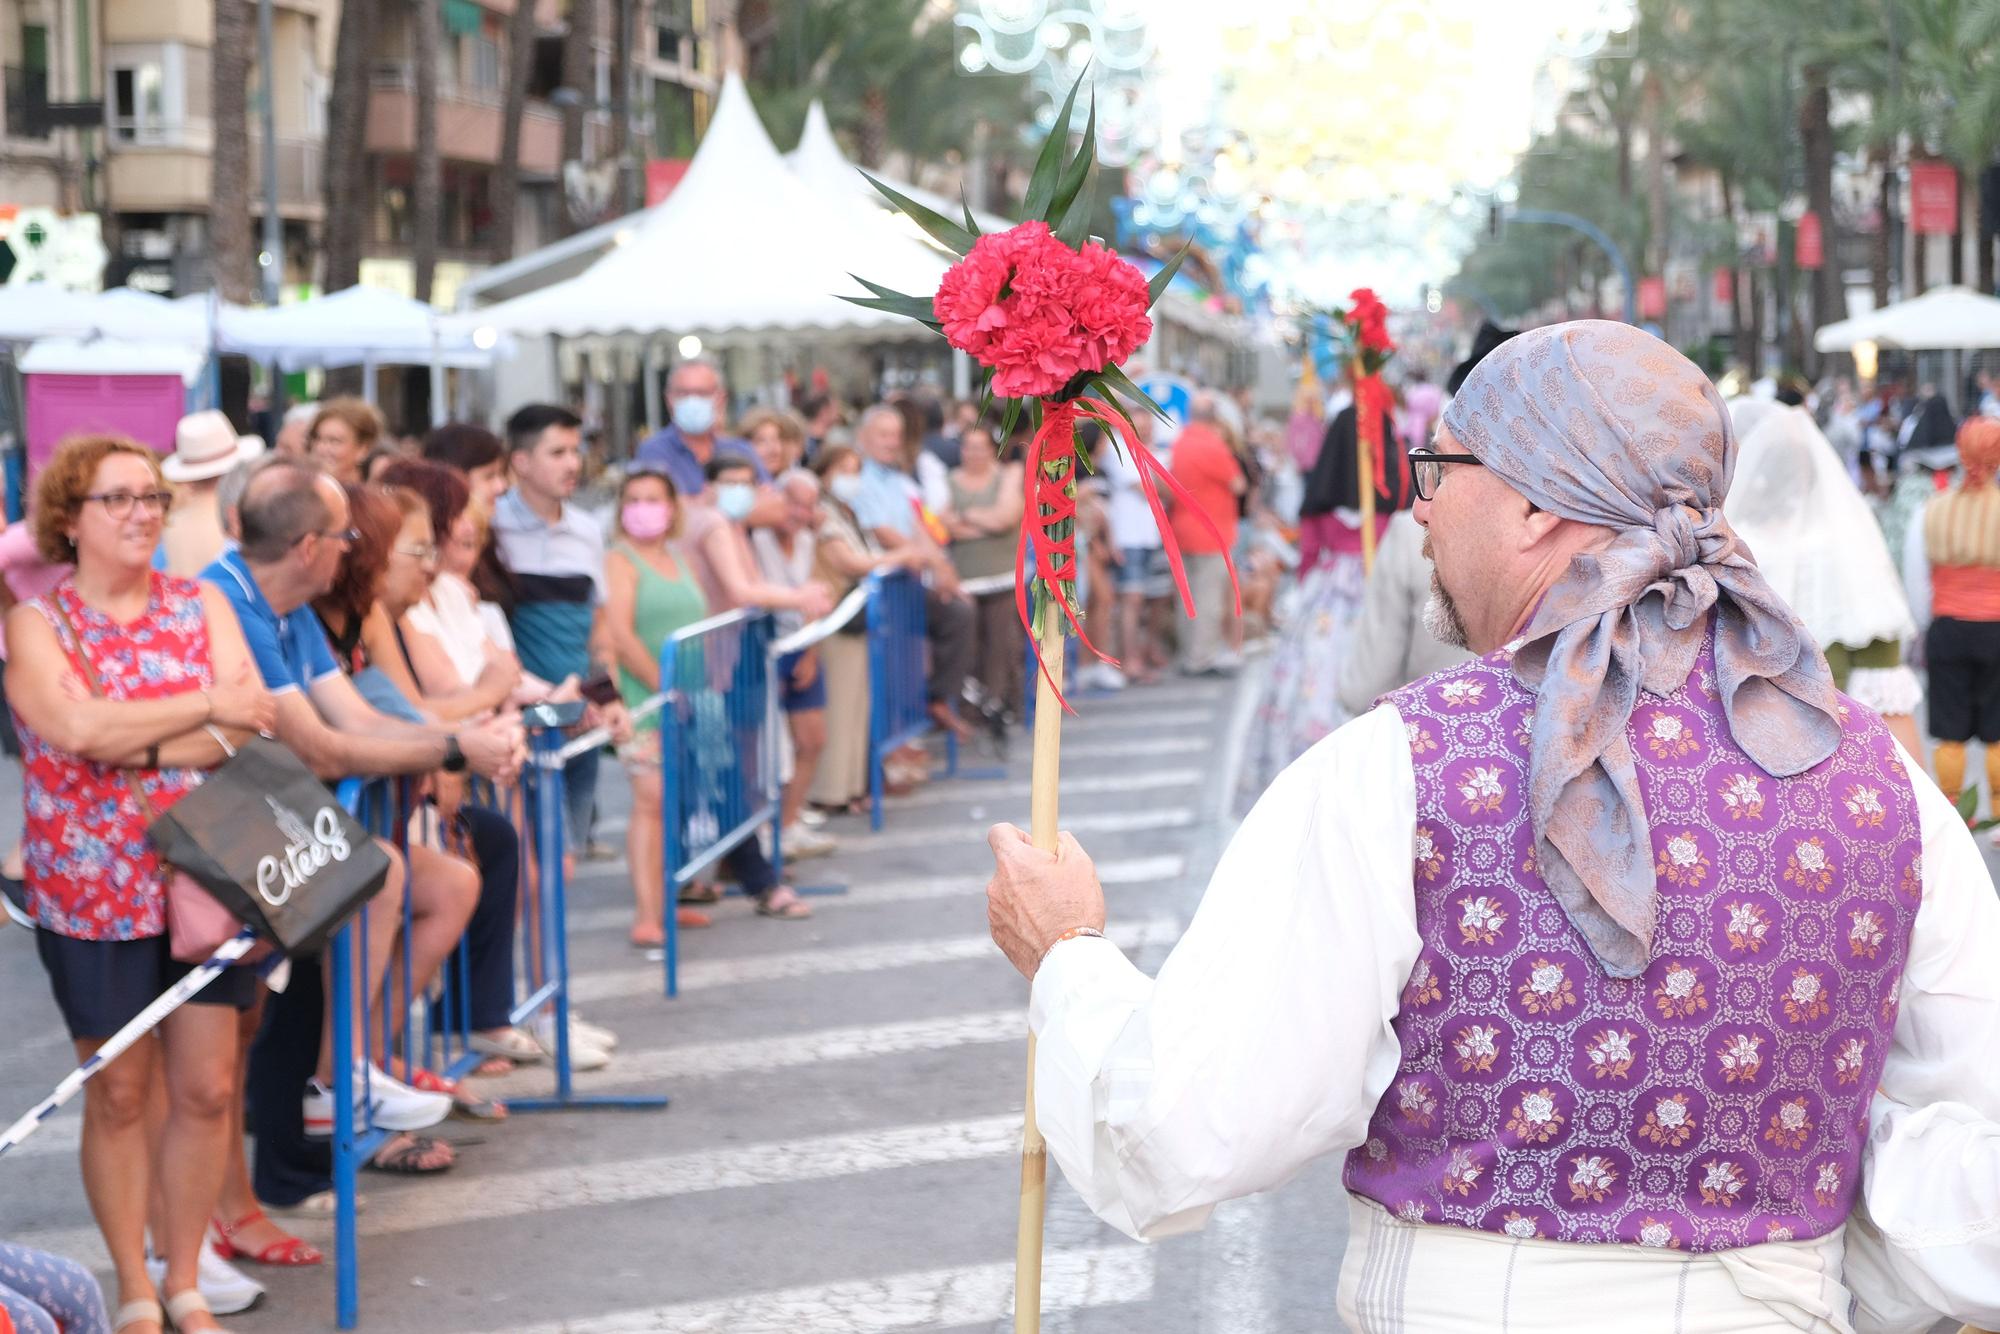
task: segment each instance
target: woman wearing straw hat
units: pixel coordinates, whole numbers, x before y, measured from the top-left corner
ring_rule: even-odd
[[[160,550],[166,571],[178,577],[195,578],[222,552],[228,539],[216,495],[222,479],[237,465],[260,457],[267,447],[260,436],[237,434],[225,413],[207,410],[185,415],[177,425],[174,452],[161,463],[163,476],[182,491],[164,529]]]

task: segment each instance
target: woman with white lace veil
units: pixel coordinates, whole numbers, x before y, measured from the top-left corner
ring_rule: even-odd
[[[1882,715],[1902,746],[1921,761],[1922,750],[1913,715],[1922,698],[1921,684],[1903,660],[1903,647],[1916,632],[1900,576],[1867,503],[1807,410],[1754,400],[1730,405],[1742,444],[1724,512],[1769,583],[1805,624],[1827,657],[1837,688]]]

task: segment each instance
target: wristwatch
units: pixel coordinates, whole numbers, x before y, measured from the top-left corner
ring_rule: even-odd
[[[445,739],[445,752],[441,767],[444,772],[456,774],[464,772],[467,767],[467,761],[456,735],[448,735]]]

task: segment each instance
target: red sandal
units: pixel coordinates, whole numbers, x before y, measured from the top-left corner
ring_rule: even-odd
[[[218,1217],[211,1220],[217,1235],[213,1246],[223,1260],[239,1259],[273,1267],[307,1267],[321,1265],[325,1259],[319,1250],[299,1237],[286,1235],[283,1240],[269,1244],[260,1252],[252,1253],[236,1240],[236,1233],[261,1221],[270,1221],[260,1207],[251,1211],[233,1223],[225,1223]]]

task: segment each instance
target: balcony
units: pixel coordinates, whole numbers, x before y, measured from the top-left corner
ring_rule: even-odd
[[[323,143],[316,139],[280,137],[277,141],[277,178],[279,213],[286,217],[319,219],[324,213]],[[264,167],[265,157],[261,138],[253,135],[250,142],[251,207],[261,215],[266,189]]]
[[[15,140],[45,142],[49,137],[49,130],[44,123],[48,100],[48,77],[46,71],[7,67],[0,74],[0,80],[4,80],[4,120],[0,120],[0,128],[7,137]]]
[[[440,157],[447,160],[497,166],[500,157],[503,99],[499,89],[461,86],[441,81],[438,93],[438,132]],[[370,153],[408,154],[415,153],[415,85],[408,62],[382,60],[373,68],[365,146]],[[521,171],[527,176],[554,177],[561,162],[561,117],[543,104],[530,103],[524,111],[521,132]]]

